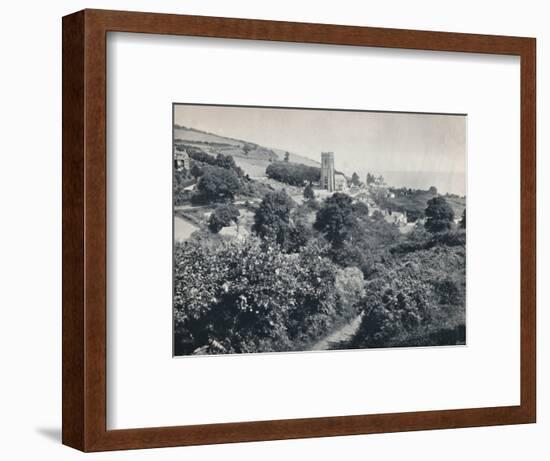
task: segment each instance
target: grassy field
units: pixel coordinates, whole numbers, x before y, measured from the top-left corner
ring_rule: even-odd
[[[261,159],[247,158],[239,157],[235,156],[234,159],[236,164],[248,175],[253,178],[261,178],[265,177],[266,168],[271,163],[267,160]]]

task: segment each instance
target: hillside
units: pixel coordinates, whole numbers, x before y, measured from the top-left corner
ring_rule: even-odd
[[[234,159],[238,166],[242,168],[244,172],[252,177],[258,177],[265,176],[265,171],[267,167],[271,162],[284,160],[285,155],[285,151],[278,149],[270,148],[242,140],[222,136],[182,126],[174,125],[174,140],[177,145],[185,146],[189,150],[201,151],[211,155],[216,155],[220,153],[233,156]],[[303,156],[290,152],[290,161],[311,166],[320,166],[320,163]]]
[[[428,190],[415,190],[408,192],[404,189],[389,188],[396,194],[394,198],[386,197],[382,197],[378,198],[378,204],[384,208],[391,209],[397,211],[402,211],[419,216],[422,216],[428,201],[438,195],[438,194]],[[445,198],[453,209],[456,218],[461,216],[466,204],[465,198],[454,195],[446,195]]]

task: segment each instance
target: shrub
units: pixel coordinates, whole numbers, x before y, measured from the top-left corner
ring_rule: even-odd
[[[210,230],[214,233],[217,233],[224,227],[230,226],[233,222],[237,224],[240,214],[239,210],[232,204],[228,204],[219,206],[215,209],[210,217],[208,225]]]
[[[387,347],[401,345],[429,345],[448,344],[453,335],[447,331],[462,327],[465,322],[465,247],[436,246],[430,249],[424,249],[405,254],[400,258],[379,266],[375,277],[367,282],[364,309],[365,313],[357,335],[353,341],[353,347]],[[456,335],[456,342],[460,342],[460,335]]]
[[[357,267],[346,267],[337,271],[335,282],[335,292],[339,299],[341,308],[344,314],[351,314],[355,316],[357,307],[362,304],[363,297],[365,296],[364,281],[363,274]]]
[[[337,271],[334,265],[324,257],[322,248],[314,244],[308,245],[297,255],[283,254],[277,246],[264,247],[258,239],[252,238],[244,242],[236,241],[221,241],[218,245],[208,246],[197,242],[175,245],[175,280],[174,315],[176,339],[176,354],[199,352],[214,353],[276,351],[300,349],[306,343],[324,334],[334,321],[338,303],[335,294],[335,283]]]
[[[315,194],[312,186],[310,182],[304,189],[303,194],[304,199],[309,201],[315,199]]]
[[[425,213],[426,219],[425,226],[427,230],[433,233],[443,232],[451,229],[454,218],[454,211],[445,198],[440,196],[436,196],[428,201]]]
[[[291,222],[291,225],[287,235],[288,235],[287,239],[283,243],[283,250],[289,252],[298,252],[301,248],[305,246],[312,237],[312,233],[310,228],[301,220],[297,220],[293,225]]]
[[[359,217],[368,217],[369,210],[368,205],[363,202],[359,201],[355,203],[354,203],[352,207],[353,210],[355,214]]]

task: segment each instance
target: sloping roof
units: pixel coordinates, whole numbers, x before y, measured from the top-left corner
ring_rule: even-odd
[[[175,151],[175,158],[178,160],[185,160],[189,159],[189,156],[186,151],[177,151],[179,150]]]

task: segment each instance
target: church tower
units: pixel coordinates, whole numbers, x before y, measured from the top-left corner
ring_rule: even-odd
[[[328,190],[329,192],[333,192],[335,189],[335,180],[334,157],[334,152],[321,152],[321,188]]]

